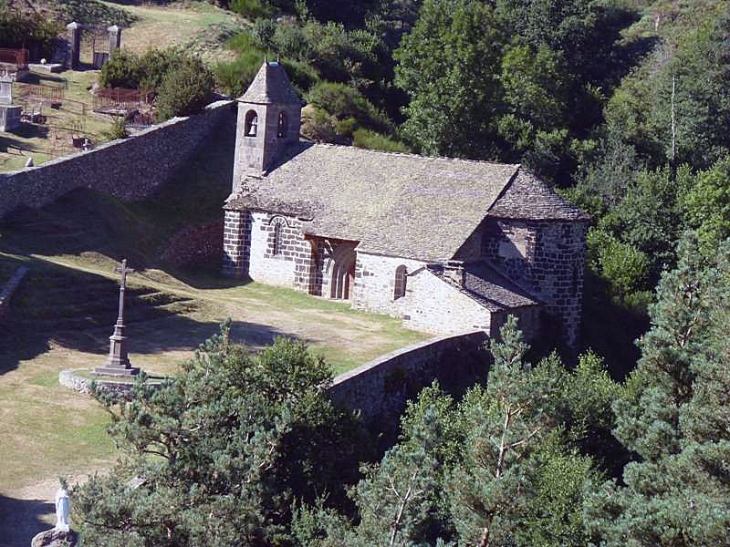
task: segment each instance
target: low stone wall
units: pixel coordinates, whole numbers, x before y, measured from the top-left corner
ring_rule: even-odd
[[[351,371],[336,377],[330,391],[332,400],[339,405],[360,411],[365,423],[387,433],[393,432],[398,424],[398,420],[406,405],[406,401],[415,397],[425,387],[438,380],[442,388],[449,393],[459,394],[478,381],[486,379],[490,356],[485,344],[489,338],[485,331],[476,331],[463,334],[440,337],[406,347],[367,363]]]
[[[235,109],[232,101],[219,101],[208,106],[203,113],[188,117],[173,119],[140,132],[131,137],[104,144],[93,150],[50,161],[39,166],[8,173],[0,174],[0,218],[19,206],[38,208],[50,203],[72,190],[78,188],[89,188],[104,192],[124,200],[139,199],[150,195],[180,169],[214,131],[235,131]]]
[[[79,373],[83,372],[88,373],[90,369],[66,369],[59,372],[58,380],[60,385],[80,393],[87,394],[91,394],[91,388],[92,380],[83,376]],[[108,380],[97,380],[97,385],[101,391],[125,395],[131,392],[134,385],[132,382],[125,382],[121,381],[117,382]],[[160,386],[160,382],[151,384],[154,386]]]
[[[4,318],[7,312],[8,307],[13,294],[28,271],[28,267],[21,266],[16,271],[9,281],[4,285],[0,291],[0,321]]]
[[[202,225],[186,227],[173,235],[168,242],[161,258],[163,262],[178,267],[206,262],[223,256],[223,220]]]

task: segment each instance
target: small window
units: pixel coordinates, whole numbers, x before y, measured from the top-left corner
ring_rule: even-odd
[[[278,115],[277,136],[278,138],[282,138],[286,137],[288,129],[288,122],[286,112],[282,111]]]
[[[245,121],[245,137],[256,137],[257,132],[258,119],[257,114],[253,109],[246,114]]]
[[[281,232],[281,223],[276,223],[274,227],[273,242],[273,255],[281,255],[282,251]]]
[[[394,294],[394,299],[398,299],[404,297],[406,292],[407,275],[407,271],[406,266],[402,265],[397,268],[395,273]]]

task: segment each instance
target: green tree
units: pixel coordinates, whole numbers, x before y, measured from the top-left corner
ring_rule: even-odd
[[[158,90],[156,106],[157,110],[156,116],[158,121],[164,121],[176,116],[186,116],[201,112],[206,104],[210,102],[215,84],[213,75],[200,60],[191,58],[179,66],[170,70],[166,73]]]
[[[707,170],[697,173],[695,183],[687,194],[683,204],[688,224],[697,229],[702,251],[709,255],[715,253],[718,245],[730,236],[730,155],[717,163]]]
[[[615,434],[624,445],[638,454],[639,460],[626,465],[623,475],[624,487],[610,481],[586,502],[586,524],[591,532],[606,545],[659,546],[722,545],[727,543],[727,530],[730,525],[730,484],[727,479],[727,463],[730,459],[730,431],[728,427],[730,412],[730,347],[727,336],[729,327],[730,271],[727,260],[730,242],[723,243],[713,261],[709,262],[699,253],[696,237],[691,233],[681,243],[679,264],[675,270],[664,275],[658,288],[658,302],[651,308],[652,327],[641,343],[642,357],[627,383],[624,395],[614,405],[617,417]]]
[[[331,371],[321,358],[314,358],[301,343],[283,339],[254,357],[241,347],[229,343],[227,330],[203,344],[193,360],[184,364],[180,375],[166,381],[157,389],[139,380],[129,398],[96,393],[113,417],[110,432],[122,454],[112,474],[94,477],[73,491],[74,521],[85,545],[123,546],[244,545],[286,545],[289,535],[290,506],[295,497],[312,502],[322,491],[341,492],[341,481],[348,479],[347,462],[358,461],[353,452],[359,441],[347,430],[347,417],[334,410],[325,394],[331,380]]]
[[[398,63],[395,75],[395,83],[409,94],[411,101],[405,112],[408,118],[402,127],[404,135],[428,154],[480,158],[498,157],[500,147],[495,122],[501,106],[503,92],[499,82],[501,59],[501,47],[505,40],[498,26],[493,8],[486,3],[475,0],[425,0],[419,14],[418,20],[410,33],[404,37],[394,56]]]

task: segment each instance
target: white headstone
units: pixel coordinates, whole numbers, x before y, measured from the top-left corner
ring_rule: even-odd
[[[70,502],[67,491],[62,486],[57,492],[55,497],[56,515],[57,519],[55,527],[56,531],[67,532],[70,530],[69,518],[70,508]]]

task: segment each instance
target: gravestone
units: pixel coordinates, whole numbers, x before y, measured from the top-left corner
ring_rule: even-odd
[[[120,267],[114,269],[120,273],[120,284],[119,299],[118,318],[112,335],[110,338],[110,348],[109,357],[105,365],[94,370],[94,374],[117,376],[130,376],[138,374],[140,369],[131,366],[126,345],[127,338],[124,334],[124,301],[126,286],[126,280],[127,274],[136,271],[128,267],[124,258]]]
[[[13,106],[12,85],[12,80],[6,77],[0,77],[0,131],[11,131],[17,128],[20,124],[22,110],[22,106]]]

